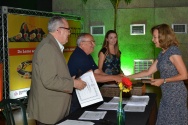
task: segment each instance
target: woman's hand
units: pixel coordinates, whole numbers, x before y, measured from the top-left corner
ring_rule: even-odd
[[[151,85],[158,86],[158,87],[162,84],[164,83],[164,79],[152,79],[151,81]]]

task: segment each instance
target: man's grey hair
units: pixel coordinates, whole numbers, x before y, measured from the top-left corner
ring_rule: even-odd
[[[85,40],[83,39],[88,35],[92,35],[88,33],[82,33],[78,36],[77,41],[77,46],[80,46],[80,43]]]
[[[55,16],[51,18],[48,23],[48,30],[49,32],[53,32],[57,30],[57,28],[64,25],[62,19],[66,19],[64,18],[65,17]]]

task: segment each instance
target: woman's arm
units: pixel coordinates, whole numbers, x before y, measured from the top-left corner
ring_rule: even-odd
[[[105,56],[103,52],[100,52],[99,55],[98,65],[98,69],[102,71],[104,61],[106,56]]]
[[[106,74],[100,70],[98,69],[97,68],[94,72],[94,75],[97,82],[105,82],[116,81],[118,83],[122,81],[122,77],[124,76],[116,75],[110,75]]]
[[[181,56],[179,55],[174,55],[170,57],[171,62],[173,63],[177,70],[179,74],[178,74],[175,76],[169,78],[163,79],[156,79],[152,80],[151,85],[160,86],[161,84],[165,84],[167,83],[168,85],[168,82],[171,82],[183,80],[187,79],[188,75],[187,77],[187,71],[184,63]]]
[[[179,74],[177,74],[177,75],[166,79],[166,82],[171,82],[175,81],[184,80],[188,78],[187,74],[187,70],[182,58],[180,55],[172,55],[170,58],[171,61],[175,66]]]
[[[132,79],[135,78],[139,78],[143,77],[148,76],[156,72],[157,70],[157,62],[159,61],[155,60],[153,64],[150,66],[148,70],[145,70],[141,72],[137,73],[136,73],[132,75],[126,76],[131,79],[132,77]]]

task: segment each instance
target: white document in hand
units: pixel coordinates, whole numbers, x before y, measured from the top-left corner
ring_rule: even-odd
[[[91,105],[98,102],[103,101],[103,99],[98,87],[98,86],[93,73],[94,72],[91,71],[87,72],[80,77],[83,81],[85,81],[87,85],[86,86],[84,89],[80,90],[76,89],[76,93],[80,104],[82,108],[83,107],[90,105]]]

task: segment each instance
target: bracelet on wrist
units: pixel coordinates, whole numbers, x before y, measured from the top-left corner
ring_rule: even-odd
[[[163,83],[166,83],[166,79],[164,79]]]

